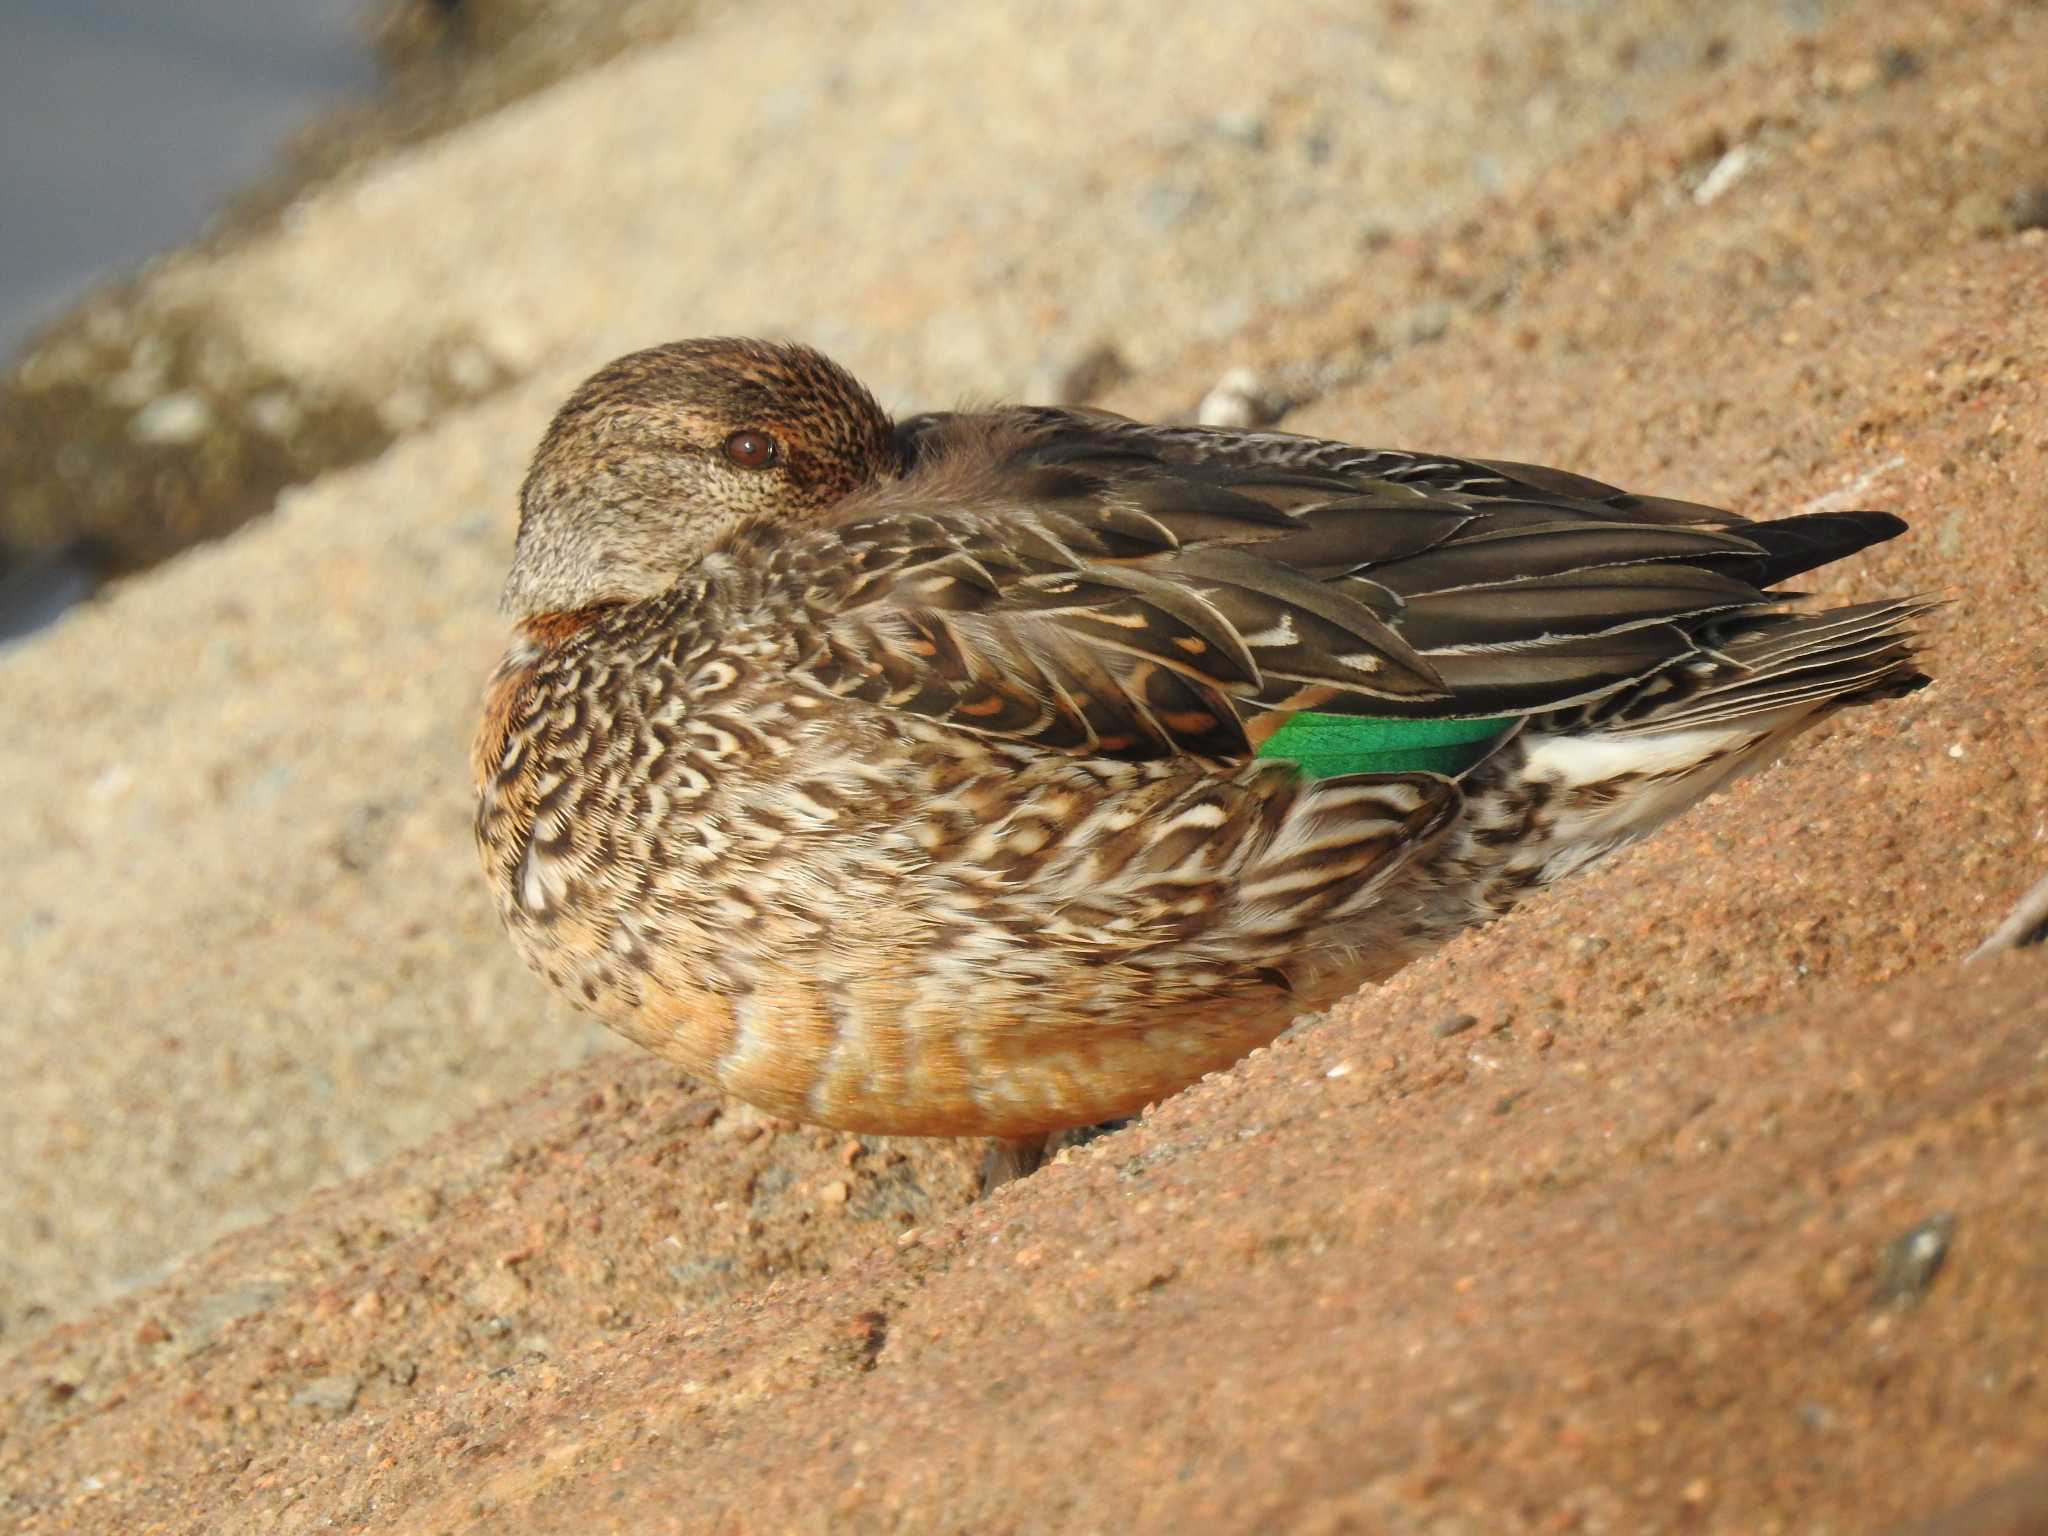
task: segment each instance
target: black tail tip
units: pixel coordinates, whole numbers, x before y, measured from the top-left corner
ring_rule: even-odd
[[[1906,532],[1910,526],[1906,520],[1891,512],[1874,510],[1858,510],[1839,513],[1809,514],[1816,517],[1838,517],[1849,521],[1863,531],[1858,548],[1887,541]]]
[[[1741,535],[1762,547],[1766,557],[1759,586],[1769,586],[1849,556],[1906,532],[1907,521],[1887,511],[1856,510],[1802,514],[1740,529]]]

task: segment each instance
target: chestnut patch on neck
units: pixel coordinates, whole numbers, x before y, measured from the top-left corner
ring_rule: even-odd
[[[597,621],[614,604],[602,603],[571,610],[562,610],[539,613],[520,621],[518,628],[533,645],[543,652],[552,650]]]
[[[614,604],[598,604],[579,609],[546,612],[521,620],[517,627],[523,644],[515,643],[500,662],[486,688],[483,717],[472,748],[473,779],[481,793],[496,772],[510,734],[521,694],[549,654],[575,635],[588,628]]]

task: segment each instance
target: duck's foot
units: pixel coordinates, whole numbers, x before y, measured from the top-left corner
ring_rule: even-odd
[[[986,1198],[1003,1185],[1033,1173],[1044,1161],[1054,1132],[1020,1138],[995,1138],[991,1140],[981,1168],[980,1196]]]
[[[1967,958],[1973,962],[2008,949],[2017,949],[2048,942],[2048,878],[2043,878],[2026,893],[2003,921]]]
[[[1127,1116],[1086,1126],[1021,1138],[992,1138],[981,1169],[981,1196],[985,1198],[1003,1185],[1033,1173],[1055,1153],[1066,1148],[1084,1145],[1097,1138],[1123,1128],[1133,1122]]]

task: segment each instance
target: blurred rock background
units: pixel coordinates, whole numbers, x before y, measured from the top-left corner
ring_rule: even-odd
[[[2043,665],[2038,530],[2048,223],[2048,12],[2028,1],[1399,0],[1228,8],[1049,0],[978,5],[399,0],[361,20],[378,84],[296,133],[205,235],[96,290],[26,343],[0,382],[0,560],[20,611],[109,583],[0,653],[0,1060],[0,1466],[25,1529],[141,1528],[187,1489],[303,1526],[333,1511],[284,1497],[310,1465],[361,1490],[392,1445],[408,1470],[439,1431],[398,1426],[432,1388],[516,1417],[526,1361],[644,1348],[656,1381],[575,1378],[557,1406],[698,1388],[674,1351],[711,1351],[751,1384],[716,1407],[802,1459],[771,1405],[882,1359],[903,1223],[947,1228],[913,1271],[973,1264],[957,1225],[971,1154],[799,1134],[698,1096],[570,1014],[516,964],[486,904],[469,845],[468,730],[506,629],[495,611],[525,454],[566,389],[616,352],[684,334],[763,331],[823,345],[900,407],[1023,394],[1186,416],[1235,368],[1237,407],[1307,430],[1550,462],[1758,511],[1869,501],[1900,506],[1916,534],[1829,578],[1843,596],[1925,587],[1955,594],[1971,643],[1940,658],[1943,688],[1839,731],[1602,876],[1592,904],[1485,935],[1487,964],[1419,967],[1378,1034],[1337,1036],[1302,1089],[1280,1051],[1204,1101],[1238,1105],[1224,1165],[1178,1100],[1151,1144],[1238,1183],[1115,1205],[1154,1153],[1100,1152],[1089,1194],[1139,1226],[1190,1206],[1250,1223],[1205,1239],[1220,1297],[1265,1293],[1303,1256],[1366,1241],[1401,1209],[1332,1232],[1458,1135],[1483,1154],[1521,1092],[1483,1093],[1518,1020],[1538,1086],[1547,1062],[1601,1084],[1646,1041],[1689,1064],[1653,1103],[1556,1120],[1566,1163],[1637,1113],[1659,1126],[1716,1067],[1716,1029],[1823,995],[1869,1025],[1893,1103],[1934,1091],[1911,1019],[1839,998],[1958,956],[2040,871],[2048,805],[2018,722]],[[1631,1422],[1698,1412],[1690,1365],[1747,1356],[1760,1317],[1806,1316],[1776,1290],[1665,1345],[1692,1270],[1611,1293],[1648,1309],[1641,1381],[1675,1383]],[[1853,1040],[1788,1066],[1787,1102],[1848,1116],[1800,1154],[1853,1169],[1912,1163],[1911,1139],[1861,1142]],[[1355,1068],[1389,1144],[1372,1167],[1284,1161]],[[1703,1521],[1730,1480],[1675,1473],[1592,1508],[1616,1530]],[[979,1212],[972,1242],[1040,1220],[1018,1259],[1080,1253],[1052,1180]],[[1489,1440],[1460,1413],[1458,1359],[1409,1379],[1442,1463]],[[1172,1223],[1129,1239],[1116,1296],[1176,1295]],[[928,1406],[1016,1330],[975,1326],[901,1390]],[[2031,1017],[2016,1003],[1982,1031],[1968,1084],[2016,1081]],[[1958,1096],[1979,1168],[2034,1166],[2004,1118]],[[1412,1082],[1409,1035],[1469,1005],[1491,1013]],[[756,1371],[755,1304],[830,1321]],[[1445,1272],[1399,1315],[1462,1338],[1465,1278]],[[1796,1205],[1765,1157],[1729,1225],[1753,1233]],[[1819,1339],[1866,1278],[1834,1225]],[[1230,1375],[1177,1342],[1201,1381],[1098,1379],[1187,1404]],[[1905,1223],[1929,1194],[1899,1174],[1859,1221]],[[1075,1290],[1024,1294],[1009,1317],[1103,1312]],[[1316,1177],[1326,1232],[1282,1220],[1291,1179]],[[1237,1476],[1195,1441],[1157,1487]],[[1090,1431],[1052,1404],[1037,1421],[1070,1466]],[[1889,1509],[1975,1486],[1962,1454]],[[1527,1463],[1578,1454],[1547,1420],[1516,1442]],[[1424,1509],[1446,1486],[1424,1467],[1380,1490]],[[1964,1129],[1921,1138],[1952,1150],[1940,1198],[1963,1200]],[[2024,1215],[2017,1174],[1978,1181],[2008,1218]],[[1486,978],[1527,976],[1540,995],[1478,1002]],[[1559,1252],[1578,1239],[1539,1226],[1501,1249]],[[1713,1196],[1685,1192],[1693,1230],[1718,1243]],[[478,1512],[423,1472],[450,1529]],[[668,1315],[691,1318],[692,1344],[631,1331]],[[1447,1117],[1401,1141],[1407,1096]],[[1759,1101],[1742,1125],[1764,1140],[1787,1108]],[[919,1529],[909,1493],[867,1523]],[[1650,1454],[1627,1437],[1597,1440],[1626,1469]],[[1654,912],[1626,936],[1597,930],[1619,910]],[[1231,1411],[1265,1423],[1282,1384]],[[1374,1248],[1375,1282],[1410,1273]]]

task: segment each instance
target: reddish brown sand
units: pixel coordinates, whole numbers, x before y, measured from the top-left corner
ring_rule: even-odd
[[[637,1058],[600,1060],[204,1256],[164,1284],[44,1336],[0,1370],[0,1514],[25,1531],[1542,1531],[2023,1532],[2048,1523],[2048,954],[1957,963],[2048,865],[2048,232],[2016,230],[2005,200],[2048,177],[2048,9],[1953,2],[1863,11],[1512,196],[1468,226],[1379,252],[1355,289],[1265,321],[1248,344],[1271,360],[1340,353],[1378,316],[1449,302],[1449,331],[1288,420],[1299,429],[1561,462],[1620,481],[1761,510],[1832,497],[1904,511],[1914,533],[1821,578],[1831,599],[1920,590],[1953,599],[1930,623],[1933,690],[1849,717],[1661,835],[980,1205],[967,1202],[974,1148],[865,1141],[765,1121]],[[1133,383],[1123,404],[1185,403],[1221,357]],[[1751,167],[1705,206],[1692,189],[1737,144]]]

